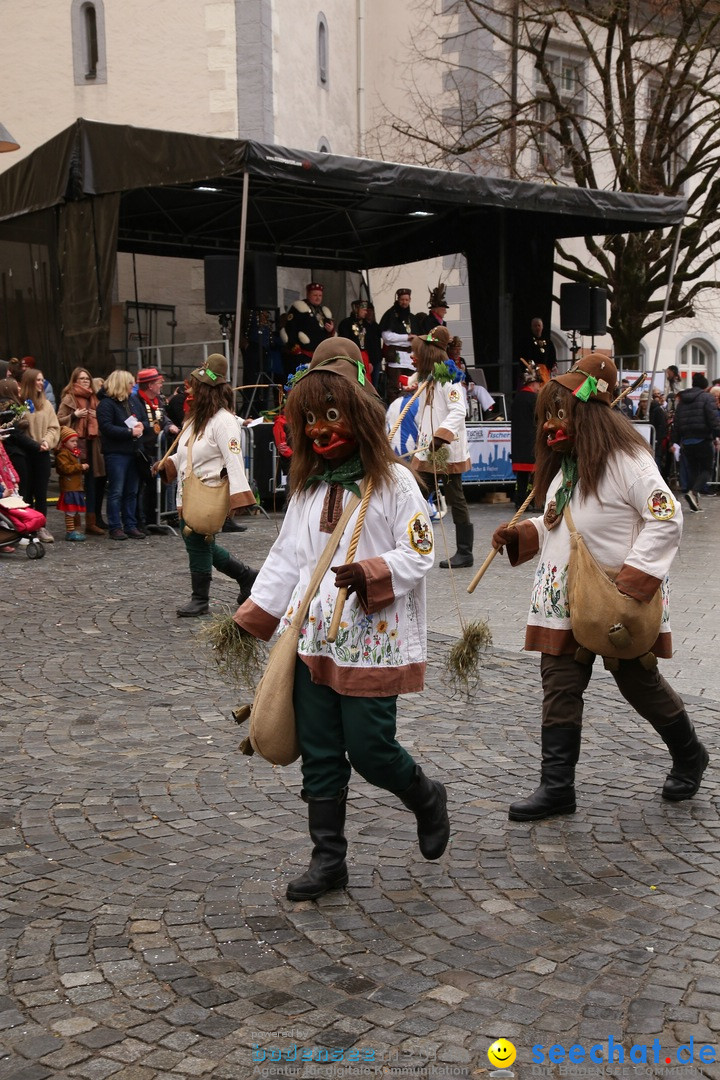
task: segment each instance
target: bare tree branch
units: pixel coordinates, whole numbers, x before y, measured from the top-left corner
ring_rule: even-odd
[[[686,197],[688,205],[669,302],[668,320],[690,317],[707,294],[720,288],[714,272],[720,245],[720,103],[720,4],[715,0],[451,0],[443,5],[444,20],[427,4],[415,63],[410,64],[419,121],[391,115],[384,137],[401,155],[425,162],[581,187]],[[675,233],[659,231],[585,240],[588,258],[558,242],[556,270],[567,279],[607,287],[610,300],[610,328],[617,353],[639,353],[641,339],[660,323]],[[444,96],[441,109],[422,71],[442,69]],[[438,26],[453,24],[452,35],[438,38]]]

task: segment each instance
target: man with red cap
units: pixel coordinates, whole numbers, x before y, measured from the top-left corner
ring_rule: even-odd
[[[157,438],[162,431],[174,436],[180,430],[168,418],[165,411],[165,402],[161,394],[165,376],[155,367],[140,369],[137,376],[136,389],[131,395],[130,400],[131,411],[143,425],[143,433],[136,449],[136,463],[140,479],[138,494],[137,519],[139,529],[147,534],[147,523],[153,524],[156,515],[155,500],[155,484],[150,472],[152,464],[157,458]]]
[[[411,290],[407,288],[398,288],[395,295],[395,303],[383,315],[379,324],[386,367],[386,400],[389,405],[401,392],[401,379],[409,379],[414,373],[414,367],[411,356],[411,338],[414,317],[411,312]]]
[[[335,327],[331,310],[323,304],[324,286],[318,282],[311,282],[306,287],[306,299],[294,301],[287,314],[285,326],[281,331],[281,338],[292,354],[304,356],[311,359],[315,349],[321,342],[335,335]]]

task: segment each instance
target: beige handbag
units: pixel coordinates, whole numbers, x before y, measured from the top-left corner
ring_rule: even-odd
[[[265,671],[257,687],[250,715],[249,739],[253,749],[272,765],[289,765],[301,755],[296,732],[293,694],[297,648],[301,629],[310,605],[331,562],[350,518],[361,499],[352,494],[322,553],[303,599],[294,615],[291,623],[278,639],[270,652]]]
[[[661,592],[659,588],[649,603],[638,601],[621,593],[613,583],[619,569],[603,568],[591,554],[581,534],[577,532],[569,507],[565,506],[564,515],[570,533],[571,547],[568,575],[568,596],[572,634],[580,646],[604,658],[633,659],[644,655],[652,649],[660,631],[663,608]]]
[[[197,476],[192,470],[192,446],[196,438],[193,433],[187,445],[187,465],[182,487],[182,518],[186,525],[194,532],[204,536],[212,536],[222,528],[230,509],[229,482],[227,475],[221,478],[219,483],[211,483]]]

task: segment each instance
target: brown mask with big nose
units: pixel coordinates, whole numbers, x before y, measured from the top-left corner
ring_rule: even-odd
[[[328,395],[325,410],[317,413],[309,412],[306,415],[305,433],[312,442],[314,451],[326,460],[340,462],[350,457],[356,450],[358,445],[349,422],[342,414],[331,395]]]
[[[574,445],[574,433],[571,416],[572,412],[572,396],[568,391],[559,386],[554,386],[552,393],[545,397],[545,407],[544,421],[541,415],[542,429],[545,434],[548,447],[559,453],[568,453]]]

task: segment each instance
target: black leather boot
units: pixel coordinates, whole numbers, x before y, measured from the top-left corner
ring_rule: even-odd
[[[450,825],[446,807],[447,799],[445,786],[438,781],[428,780],[419,765],[416,765],[413,779],[409,787],[403,792],[399,793],[399,797],[405,806],[414,813],[417,821],[417,831],[420,850],[425,859],[432,860],[440,858],[446,849],[450,833]]]
[[[288,899],[294,901],[315,900],[330,891],[342,888],[348,883],[348,872],[345,860],[347,844],[344,834],[348,790],[346,786],[337,797],[321,799],[310,797],[303,792],[302,797],[308,806],[309,833],[314,845],[309,867],[303,875],[289,883],[286,893]]]
[[[209,598],[212,573],[191,571],[192,594],[191,599],[185,606],[177,609],[176,613],[178,617],[194,617],[206,614],[209,610]]]
[[[474,528],[472,524],[466,523],[464,524],[459,524],[455,526],[457,552],[448,560],[442,560],[439,564],[440,568],[461,568],[473,566],[473,554]]]
[[[575,768],[579,755],[581,739],[581,729],[578,725],[558,726],[541,727],[542,764],[540,786],[526,799],[510,804],[508,815],[510,820],[519,821],[538,820],[554,815],[574,813],[577,809],[574,784]]]
[[[253,584],[259,572],[230,556],[228,563],[225,567],[220,568],[222,572],[236,581],[240,586],[240,591],[237,600],[239,606],[250,596]]]
[[[221,532],[226,533],[247,531],[247,527],[239,524],[234,518],[228,516],[222,527]]]
[[[705,770],[709,762],[708,752],[698,738],[694,728],[687,714],[683,712],[672,723],[660,726],[650,721],[667,746],[672,758],[673,766],[665,781],[662,791],[662,798],[671,801],[682,801],[692,798],[698,790]]]

